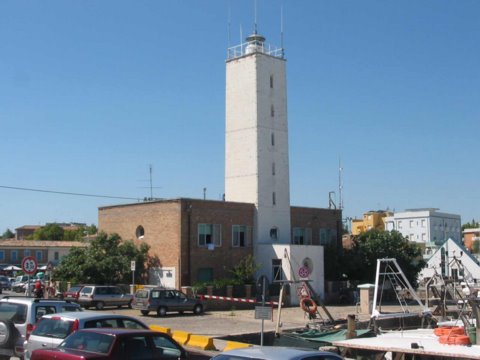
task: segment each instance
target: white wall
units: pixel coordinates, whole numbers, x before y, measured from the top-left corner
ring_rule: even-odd
[[[311,280],[310,284],[319,296],[324,300],[324,246],[288,245],[258,245],[256,250],[263,262],[258,262],[261,266],[258,276],[265,275],[272,283],[272,259],[282,259],[282,266],[285,279],[289,281],[302,280],[299,275],[299,268],[303,266],[305,259],[310,259],[313,265],[311,274],[307,279]],[[301,286],[301,282],[296,284],[291,284],[290,298],[293,305],[299,305],[299,300],[296,291],[296,287]]]
[[[285,60],[260,53],[253,53],[228,61],[226,67],[226,133],[225,200],[254,203],[257,208],[255,223],[254,242],[289,244],[291,235],[290,213],[288,138],[287,107],[285,64]],[[270,239],[270,230],[274,227],[278,229],[278,240]],[[274,79],[271,87],[270,77]]]

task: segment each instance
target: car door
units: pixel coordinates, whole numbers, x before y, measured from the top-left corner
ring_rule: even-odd
[[[175,291],[175,297],[177,300],[177,307],[178,311],[185,311],[192,310],[192,306],[191,306],[188,298],[183,292],[179,291]]]

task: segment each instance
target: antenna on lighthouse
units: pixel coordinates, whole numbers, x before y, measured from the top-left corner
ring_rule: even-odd
[[[284,34],[283,17],[283,5],[281,5],[280,10],[280,20],[281,42],[281,47],[283,53],[284,43]]]
[[[254,0],[254,33],[257,34],[257,0]]]

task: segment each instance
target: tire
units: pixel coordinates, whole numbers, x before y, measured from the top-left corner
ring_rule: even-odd
[[[164,306],[162,306],[157,309],[157,315],[160,317],[162,317],[166,315],[167,313],[167,308]]]
[[[196,315],[202,314],[203,312],[203,306],[200,304],[198,304],[194,306],[193,313]]]
[[[98,301],[100,302],[96,302],[95,305],[96,310],[103,310],[105,305],[102,301]]]
[[[147,310],[141,310],[141,314],[145,316],[147,316],[149,313],[149,311]]]
[[[6,348],[10,347],[15,336],[15,328],[13,322],[10,320],[0,320],[0,347],[2,348]]]
[[[128,308],[131,309],[132,309],[132,301],[130,301],[127,305]]]

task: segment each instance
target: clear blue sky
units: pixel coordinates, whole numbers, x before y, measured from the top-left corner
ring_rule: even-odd
[[[149,195],[149,163],[153,166],[154,197],[168,198],[187,197],[202,198],[206,186],[208,199],[220,199],[224,189],[225,61],[230,22],[230,46],[240,42],[240,25],[244,36],[253,29],[253,0],[99,1],[34,1],[4,0],[0,2],[0,94],[1,154],[0,185],[80,193],[142,198]],[[283,3],[287,73],[292,205],[328,207],[328,191],[338,191],[338,164],[341,157],[344,183],[344,216],[359,217],[367,210],[436,207],[442,211],[460,214],[463,222],[479,219],[480,47],[480,0],[373,1],[309,0],[257,0],[258,29],[270,43],[280,45],[280,7]],[[28,224],[41,224],[54,221],[96,223],[98,206],[130,202],[126,200],[57,195],[0,188],[0,232]]]

